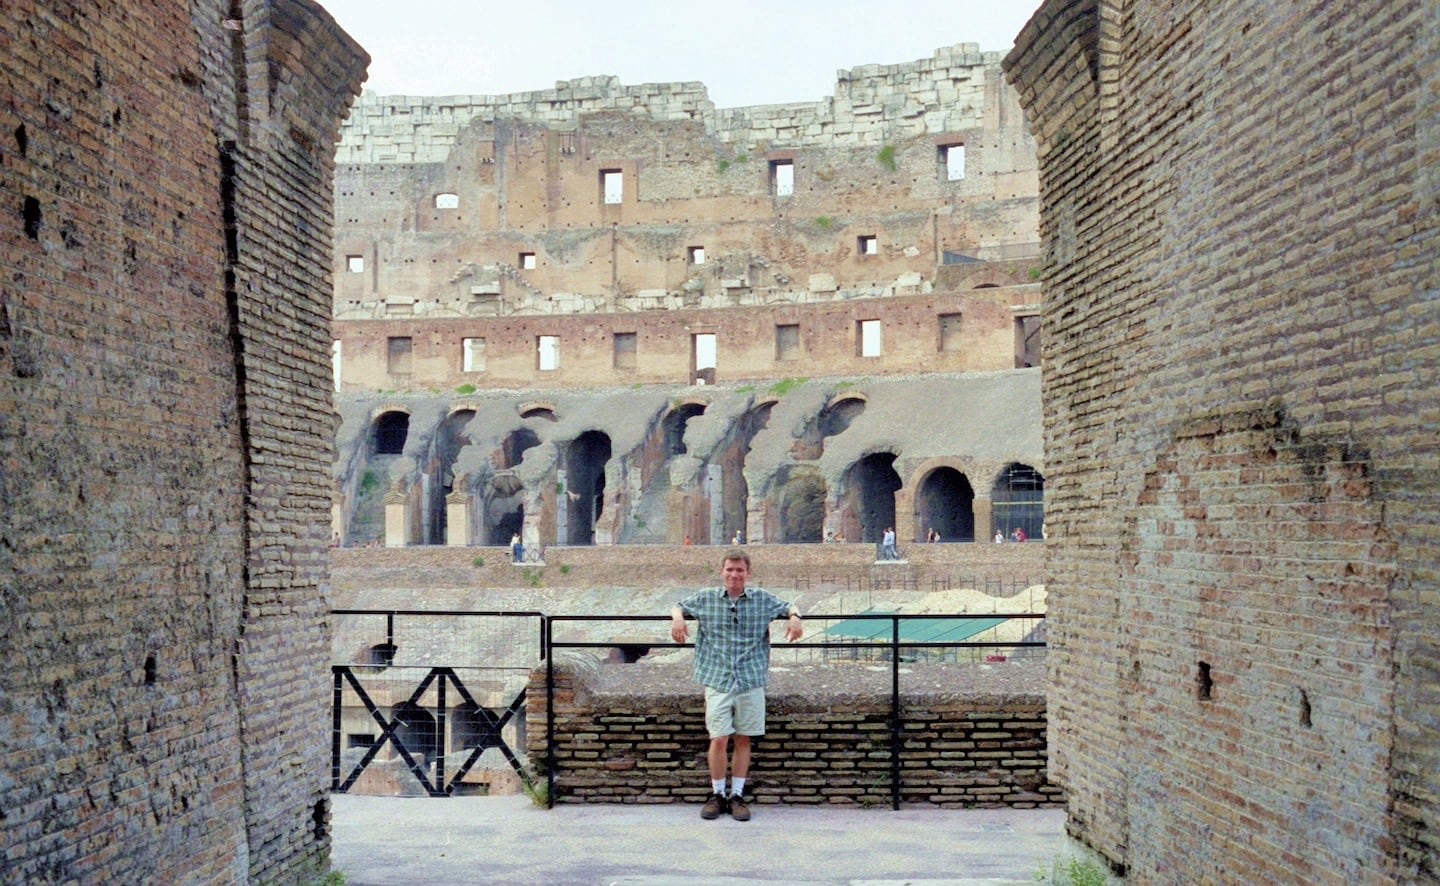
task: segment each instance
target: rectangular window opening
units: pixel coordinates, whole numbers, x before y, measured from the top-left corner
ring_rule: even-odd
[[[939,332],[939,350],[943,352],[957,352],[961,350],[962,315],[958,313],[944,314],[938,316]]]
[[[714,384],[716,375],[717,361],[717,337],[715,333],[700,333],[692,335],[692,355],[693,363],[692,384]]]
[[[365,264],[363,255],[346,255],[346,265],[348,273],[363,273]]]
[[[794,163],[790,160],[777,160],[770,163],[772,194],[777,197],[789,196],[793,194],[794,188]]]
[[[877,357],[881,355],[881,321],[877,319],[858,321],[859,353],[861,357]]]
[[[965,178],[965,144],[960,144],[940,145],[940,159],[945,181],[957,181]]]
[[[485,369],[486,355],[486,340],[482,338],[464,338],[462,346],[463,358],[463,371],[468,373],[475,372],[480,372]]]
[[[389,337],[387,341],[387,372],[393,376],[409,376],[413,370],[413,352],[412,339],[408,337]]]
[[[536,254],[532,252],[520,252],[518,259],[518,266],[523,270],[531,270],[535,269],[537,265]]]
[[[860,235],[857,239],[857,250],[860,255],[874,255],[878,254],[878,237],[874,235]]]
[[[702,246],[690,246],[687,250],[687,258],[689,263],[693,265],[701,265],[705,263],[705,248]]]
[[[637,333],[614,333],[613,367],[619,369],[632,369],[636,368],[637,346]]]
[[[537,336],[537,366],[540,371],[552,371],[558,369],[560,356],[559,350],[560,340],[559,336],[547,335]]]
[[[800,359],[800,328],[798,324],[777,324],[775,328],[776,344],[776,359],[782,361]]]
[[[604,204],[614,205],[623,203],[623,172],[618,169],[607,169],[600,172],[601,179],[602,199]]]

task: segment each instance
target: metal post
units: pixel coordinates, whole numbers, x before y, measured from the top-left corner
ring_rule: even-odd
[[[898,811],[900,807],[901,744],[900,727],[899,645],[900,639],[900,619],[898,615],[891,615],[892,627],[891,718],[891,776],[892,810]]]
[[[436,738],[436,770],[435,787],[448,797],[450,793],[445,786],[445,751],[447,743],[446,728],[447,720],[446,715],[447,711],[446,688],[449,668],[445,668],[439,676],[437,691]]]
[[[553,809],[555,798],[555,787],[554,783],[556,743],[554,734],[555,726],[554,703],[554,661],[552,645],[553,637],[551,619],[547,616],[542,616],[542,628],[543,644],[546,655],[546,772],[547,790],[546,794],[547,808]]]
[[[332,719],[332,791],[336,791],[340,784],[342,711],[343,689],[341,670],[340,666],[332,666],[333,686]]]

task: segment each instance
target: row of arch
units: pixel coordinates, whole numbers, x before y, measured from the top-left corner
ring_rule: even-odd
[[[774,399],[756,404],[734,424],[729,437],[709,458],[718,481],[686,494],[685,514],[676,527],[661,520],[646,533],[644,515],[662,516],[669,462],[686,453],[685,433],[688,423],[706,411],[704,402],[675,403],[662,417],[642,454],[627,454],[639,482],[615,495],[657,496],[647,512],[634,503],[601,530],[607,507],[607,467],[614,456],[610,436],[591,429],[556,445],[553,497],[545,490],[527,489],[517,469],[528,452],[543,442],[530,425],[510,430],[490,461],[494,472],[469,488],[456,489],[455,465],[462,449],[472,442],[465,433],[476,412],[458,408],[441,421],[419,472],[422,481],[406,500],[420,511],[419,530],[407,532],[401,544],[457,544],[450,522],[455,493],[472,493],[477,520],[459,543],[502,545],[519,535],[528,543],[580,545],[635,542],[725,543],[736,536],[770,542],[877,541],[893,526],[903,539],[957,541],[987,540],[994,529],[1009,537],[1017,528],[1031,539],[1043,536],[1043,475],[1033,467],[1016,461],[1005,465],[977,490],[960,461],[930,465],[911,479],[913,494],[904,497],[910,512],[897,515],[897,494],[906,486],[895,466],[897,454],[885,451],[867,453],[848,467],[832,490],[815,461],[823,451],[826,438],[843,433],[865,409],[864,396],[845,396],[826,406],[790,447],[794,460],[778,469],[760,507],[751,507],[743,469],[752,437],[766,424]],[[366,469],[349,506],[349,519],[337,526],[337,541],[347,544],[396,543],[383,511],[390,499],[375,489],[387,478],[387,462],[404,456],[410,434],[408,412],[390,408],[373,417],[366,443]],[[552,407],[541,405],[521,409],[521,419],[557,420]],[[544,521],[534,511],[549,509]]]

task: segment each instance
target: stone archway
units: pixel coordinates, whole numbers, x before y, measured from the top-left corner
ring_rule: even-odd
[[[929,471],[920,482],[915,496],[914,511],[918,523],[917,530],[921,537],[932,528],[939,534],[941,541],[962,541],[971,542],[975,540],[974,490],[966,474],[951,466],[942,466]]]
[[[595,543],[596,525],[603,512],[605,489],[605,468],[611,456],[611,441],[608,435],[599,431],[587,431],[572,441],[568,448],[566,462],[565,506],[567,510],[566,543],[572,545],[591,545]]]
[[[860,542],[879,543],[885,530],[894,526],[896,513],[896,492],[904,486],[894,467],[897,455],[888,451],[866,454],[845,471],[846,506],[860,527]]]

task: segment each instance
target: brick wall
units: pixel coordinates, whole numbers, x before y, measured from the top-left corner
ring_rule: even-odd
[[[3,879],[19,882],[293,881],[328,867],[324,784],[329,402],[326,391],[331,143],[361,74],[362,55],[317,5],[291,0],[247,4],[242,19],[224,2],[52,5],[21,0],[0,13],[0,72],[9,96],[0,111],[0,188],[7,196],[0,231],[0,632],[9,659],[0,677],[0,819]]]
[[[1042,234],[1045,245],[1044,353],[1052,774],[1066,789],[1071,830],[1147,882],[1430,882],[1440,877],[1440,713],[1433,688],[1440,682],[1440,487],[1435,385],[1437,244],[1435,63],[1440,9],[1435,2],[1394,2],[1297,10],[1267,2],[1051,3],[1037,11],[1005,64],[1034,122],[1042,171]]]
[[[555,671],[555,800],[562,803],[702,803],[709,791],[702,692],[680,668],[598,664],[592,659],[558,653]],[[1060,804],[1060,791],[1046,779],[1044,672],[1039,664],[1007,663],[1003,688],[989,687],[974,666],[934,671],[926,688],[902,687],[900,775],[902,804],[953,807],[1004,806],[1031,808]],[[840,669],[776,675],[767,694],[767,731],[756,741],[747,789],[762,804],[853,804],[888,807],[892,797],[891,712],[887,676],[848,673]],[[548,758],[545,668],[535,670],[527,690],[526,734],[529,759],[542,772]],[[846,688],[837,693],[825,682],[832,677]]]
[[[1017,350],[1014,309],[1036,298],[1032,287],[998,287],[837,303],[749,306],[725,309],[535,316],[370,320],[339,319],[332,324],[335,338],[341,342],[340,389],[350,395],[374,391],[423,392],[461,387],[558,389],[646,384],[690,384],[694,376],[693,334],[703,332],[716,335],[716,366],[709,383],[766,380],[793,375],[887,375],[926,372],[974,372],[1015,369]],[[859,322],[877,320],[882,333],[878,354],[861,356]],[[556,369],[540,371],[537,350],[540,335],[558,337],[559,359]],[[618,332],[635,335],[634,365],[616,367],[614,339]],[[782,325],[795,325],[800,340],[796,353],[782,357],[778,354],[776,328]],[[484,366],[465,372],[462,351],[466,338],[484,341]],[[389,339],[409,338],[412,356],[401,368],[389,363]],[[941,316],[962,317],[959,336],[941,350]]]

